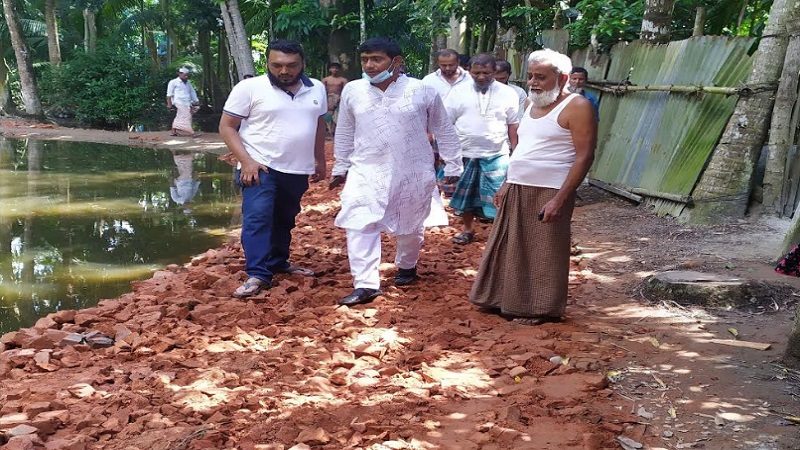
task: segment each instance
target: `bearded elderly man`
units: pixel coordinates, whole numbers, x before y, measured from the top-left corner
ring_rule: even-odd
[[[288,261],[292,230],[295,225],[295,217],[300,211],[300,201],[308,186],[309,174],[316,180],[325,179],[326,167],[324,151],[325,125],[323,118],[327,111],[325,88],[320,81],[308,78],[304,73],[304,51],[298,42],[283,40],[275,40],[269,44],[267,75],[242,80],[234,87],[225,103],[218,131],[238,163],[236,178],[242,189],[242,212],[243,218],[241,238],[248,278],[232,295],[239,298],[249,297],[271,287],[274,273],[283,273],[313,276],[312,270],[292,265]]]
[[[370,38],[358,48],[364,79],[348,82],[342,93],[334,151],[335,159],[331,189],[345,183],[341,196],[341,210],[335,221],[336,225],[346,230],[349,263],[354,279],[354,292],[340,300],[339,304],[350,306],[369,302],[380,295],[381,232],[396,235],[397,245],[395,286],[413,284],[418,278],[416,268],[423,242],[423,225],[431,209],[431,197],[435,184],[433,153],[428,137],[428,132],[437,135],[440,153],[446,164],[444,170],[450,183],[454,183],[463,170],[459,141],[440,98],[434,89],[418,80],[403,75],[399,69],[404,64],[400,47],[389,38]]]
[[[586,175],[593,161],[597,135],[597,126],[592,105],[585,97],[566,91],[572,63],[566,55],[550,50],[540,50],[530,54],[527,67],[530,101],[518,129],[518,143],[510,159],[506,182],[497,194],[498,215],[482,259],[478,275],[470,296],[470,301],[486,311],[498,312],[517,323],[531,325],[561,321],[567,302],[571,239],[570,227],[576,190]]]

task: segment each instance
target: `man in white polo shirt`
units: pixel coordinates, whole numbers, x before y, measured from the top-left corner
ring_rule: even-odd
[[[467,72],[459,66],[459,56],[458,52],[452,49],[444,49],[436,52],[436,58],[438,69],[432,73],[428,74],[422,79],[423,83],[433,87],[439,94],[442,100],[445,101],[453,88],[463,83],[469,84],[472,81]]]
[[[268,71],[266,75],[243,80],[235,86],[226,102],[218,131],[238,162],[237,181],[242,188],[242,244],[246,261],[247,281],[232,294],[237,298],[249,297],[271,287],[274,273],[285,273],[314,276],[312,271],[288,263],[291,232],[295,225],[295,217],[300,210],[300,201],[308,186],[309,174],[315,181],[325,179],[326,169],[324,150],[325,124],[322,116],[327,112],[325,88],[320,81],[308,78],[304,73],[304,54],[301,45],[293,41],[277,40],[269,44]]]

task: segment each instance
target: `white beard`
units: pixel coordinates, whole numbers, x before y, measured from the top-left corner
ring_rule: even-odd
[[[533,106],[539,108],[543,108],[548,106],[554,103],[557,99],[562,90],[557,84],[554,89],[537,94],[532,92],[529,93],[529,97]]]

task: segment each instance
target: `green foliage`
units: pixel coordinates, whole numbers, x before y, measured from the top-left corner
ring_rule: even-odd
[[[576,4],[575,8],[581,13],[581,17],[576,21],[566,26],[571,35],[571,45],[578,49],[590,45],[593,33],[600,50],[605,51],[617,42],[635,40],[639,36],[644,8],[643,0],[628,1],[624,0],[582,0]]]
[[[46,108],[61,115],[73,117],[82,123],[93,126],[119,129],[135,123],[149,123],[160,120],[165,115],[164,96],[166,85],[173,72],[167,71],[152,73],[148,62],[110,45],[101,45],[94,54],[78,54],[71,60],[58,67],[42,66],[39,71],[41,96]]]

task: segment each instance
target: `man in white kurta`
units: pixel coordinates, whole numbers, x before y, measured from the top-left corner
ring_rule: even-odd
[[[396,70],[402,63],[399,47],[390,39],[373,37],[359,47],[365,78],[348,83],[343,90],[334,149],[335,160],[331,185],[335,187],[346,175],[346,182],[341,195],[341,210],[334,223],[347,231],[348,255],[355,288],[352,294],[340,300],[340,304],[353,305],[370,301],[380,294],[379,268],[381,253],[380,233],[385,232],[397,236],[397,255],[395,261],[398,271],[394,281],[396,285],[412,284],[417,278],[416,267],[423,241],[423,224],[431,209],[431,196],[435,183],[432,149],[428,139],[429,132],[437,136],[441,156],[446,163],[445,172],[451,182],[462,173],[460,144],[437,91],[418,80],[407,77]]]
[[[173,121],[171,135],[193,135],[192,116],[199,102],[198,96],[189,79],[190,75],[189,69],[185,67],[178,68],[178,75],[168,83],[166,97],[166,104],[168,109],[176,108],[176,116]]]

